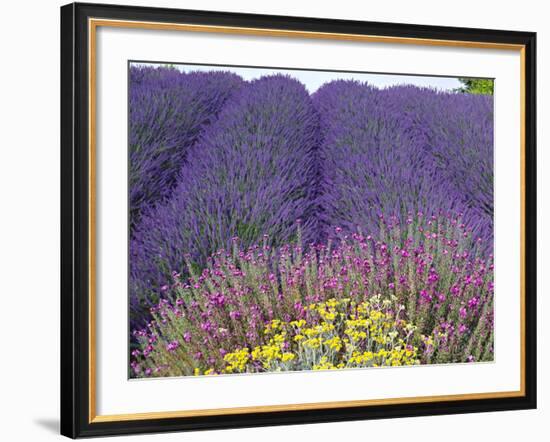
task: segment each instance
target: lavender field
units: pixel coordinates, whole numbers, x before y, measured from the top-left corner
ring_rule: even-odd
[[[131,377],[156,377],[356,368],[493,361],[493,96],[406,86],[378,88],[361,81],[334,79],[310,93],[298,79],[278,73],[249,81],[230,71],[182,72],[171,67],[131,67],[129,79],[129,278]]]

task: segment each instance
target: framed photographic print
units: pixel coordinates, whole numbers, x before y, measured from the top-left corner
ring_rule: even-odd
[[[61,8],[61,433],[73,437],[288,424],[536,408],[536,309],[535,33],[72,3]]]

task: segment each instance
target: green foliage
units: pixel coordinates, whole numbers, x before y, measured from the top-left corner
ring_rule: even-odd
[[[458,78],[462,85],[463,86],[457,89],[458,92],[474,94],[493,95],[494,91],[494,80],[490,79],[481,79],[463,78]]]

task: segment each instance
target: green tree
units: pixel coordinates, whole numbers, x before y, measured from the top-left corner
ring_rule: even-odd
[[[476,94],[493,95],[494,91],[494,80],[490,79],[481,79],[463,78],[459,78],[459,80],[462,84],[462,87],[455,89],[459,92],[465,93]]]

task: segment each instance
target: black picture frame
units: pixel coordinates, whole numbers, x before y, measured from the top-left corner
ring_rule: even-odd
[[[536,408],[536,116],[536,33],[340,20],[140,7],[72,3],[61,8],[61,329],[61,434],[72,438],[111,435],[294,424],[479,412]],[[366,35],[435,40],[522,45],[524,53],[524,228],[523,280],[524,298],[524,394],[519,396],[329,408],[278,411],[191,417],[173,417],[95,421],[90,411],[93,406],[90,395],[90,246],[88,234],[90,226],[89,135],[89,18],[166,23],[179,23],[261,29],[273,29],[322,33]]]

